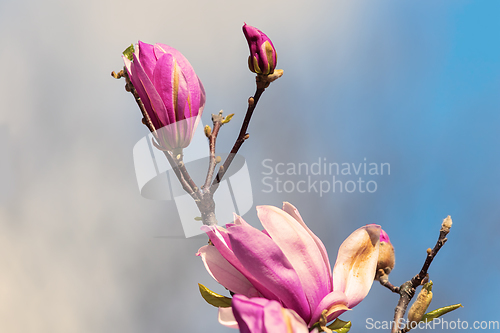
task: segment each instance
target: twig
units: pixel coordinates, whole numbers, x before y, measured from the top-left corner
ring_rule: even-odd
[[[190,186],[192,190],[196,194],[199,199],[201,199],[199,191],[199,189],[196,185],[196,184],[191,177],[185,166],[185,164],[183,161],[183,157],[182,153],[176,156],[172,156],[177,163],[177,165],[183,176]],[[174,153],[170,152],[167,153],[174,155]]]
[[[258,84],[255,95],[249,98],[247,111],[238,137],[230,153],[227,157],[224,163],[220,168],[212,184],[212,193],[215,192],[224,175],[229,167],[234,158],[241,146],[244,142],[249,136],[246,132],[248,128],[252,115],[259,100],[265,88]]]
[[[190,176],[182,160],[182,155],[179,157],[175,156],[170,152],[160,148],[163,151],[183,188],[188,194],[192,196],[194,200],[198,202],[200,199],[196,185]],[[155,139],[158,141],[158,137],[156,133],[156,129],[152,122],[150,117],[145,108],[144,104],[138,94],[130,79],[125,68],[118,73],[119,74],[112,73],[112,76],[118,79],[125,76],[126,84],[125,89],[133,95],[140,110],[143,116],[142,122],[150,131]]]
[[[200,202],[200,196],[195,185],[193,188],[192,184],[194,184],[187,171],[184,164],[181,159],[180,161],[173,157],[171,151],[163,151],[173,170],[180,183],[183,188],[196,202]],[[190,178],[187,181],[185,174]],[[183,170],[181,170],[184,169],[184,173]]]
[[[380,276],[379,281],[381,285],[387,288],[394,293],[398,293],[398,295],[400,291],[400,287],[396,286],[394,286],[388,279],[388,275],[386,274],[384,274]]]
[[[206,192],[211,191],[210,187],[215,169],[217,163],[215,153],[215,149],[217,136],[222,125],[223,118],[221,114],[216,115],[214,113],[212,116],[213,125],[213,129],[209,137],[209,149],[210,153],[209,160],[210,158],[209,166],[205,182],[202,188],[202,192]],[[211,193],[215,192],[215,190]]]
[[[124,68],[124,69],[118,73],[119,74],[114,77],[118,78],[125,77],[126,83],[125,90],[131,92],[135,99],[137,104],[138,105],[143,116],[143,121],[142,119],[143,124],[147,126],[151,133],[153,133],[154,137],[157,138],[156,134],[156,130],[151,120],[149,115],[146,110],[144,104],[138,94],[130,79],[125,67]]]
[[[163,151],[172,168],[183,188],[195,201],[200,211],[203,223],[206,225],[216,225],[217,221],[215,215],[215,204],[213,196],[220,182],[242,144],[249,136],[246,132],[248,128],[252,114],[261,95],[271,82],[279,78],[283,74],[283,70],[275,70],[274,74],[267,76],[257,75],[256,79],[257,87],[255,95],[248,100],[248,105],[247,112],[238,137],[230,153],[214,179],[211,188],[210,186],[217,163],[221,162],[215,158],[215,145],[217,136],[221,126],[225,122],[221,114],[213,117],[214,128],[209,138],[210,161],[206,179],[203,186],[200,190],[194,182],[188,172],[182,159],[182,153],[177,155],[173,152],[164,149],[160,146],[156,130],[148,114],[142,101],[132,83],[125,68],[118,73],[112,72],[111,75],[117,79],[125,76],[126,82],[125,89],[132,93],[140,109],[143,116],[142,122],[146,125],[158,143],[153,140],[153,144],[159,149]]]
[[[414,276],[411,280],[404,283],[399,287],[400,298],[395,309],[394,322],[391,333],[404,333],[408,331],[406,327],[400,330],[399,325],[411,300],[415,294],[416,288],[421,285],[428,274],[427,272],[431,264],[441,247],[446,243],[447,239],[446,237],[450,230],[452,223],[450,216],[449,216],[443,221],[438,239],[432,251],[429,247],[427,251],[427,256],[422,268],[418,274]]]

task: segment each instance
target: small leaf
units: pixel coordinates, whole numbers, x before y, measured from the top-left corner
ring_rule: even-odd
[[[126,57],[131,61],[133,60],[133,55],[135,51],[134,49],[134,45],[132,43],[128,48],[123,51],[123,55]]]
[[[234,113],[232,114],[230,114],[227,116],[222,120],[222,124],[224,124],[230,122],[230,121],[234,115]]]
[[[351,326],[351,322],[349,321],[350,322],[343,321],[337,318],[333,323],[327,326],[330,329],[334,332],[341,333],[346,333],[350,330]]]
[[[433,283],[432,281],[427,282],[429,283],[424,284],[422,288],[424,288],[428,290],[428,291],[432,291]]]
[[[216,307],[231,307],[232,299],[218,294],[210,290],[206,287],[203,285],[199,283],[199,289],[202,296],[204,298],[206,302]]]
[[[447,313],[457,309],[461,307],[464,307],[460,304],[454,304],[456,305],[452,305],[440,308],[427,313],[422,317],[421,321],[428,322],[430,322],[435,319]]]
[[[202,217],[194,217],[194,220],[197,221],[202,221]]]

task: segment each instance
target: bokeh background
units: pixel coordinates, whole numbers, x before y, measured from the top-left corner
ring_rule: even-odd
[[[0,3],[0,60],[2,64],[0,130],[0,331],[12,333],[103,332],[233,332],[217,323],[216,310],[202,300],[196,283],[200,282],[223,294],[224,290],[207,274],[195,251],[207,242],[206,235],[185,239],[173,202],[142,199],[136,184],[132,153],[133,145],[147,133],[133,99],[109,73],[122,67],[121,51],[139,39],[149,43],[162,42],[177,48],[189,59],[205,86],[208,98],[202,122],[209,124],[211,114],[222,110],[236,115],[219,136],[220,152],[231,147],[244,115],[247,98],[254,93],[254,78],[247,68],[248,49],[240,27],[244,21],[261,29],[272,39],[278,51],[278,66],[286,73],[265,92],[249,127],[250,137],[240,152],[247,160],[253,185],[254,205],[293,202],[313,231],[323,239],[333,264],[339,245],[353,230],[368,223],[380,223],[389,234],[398,254],[391,281],[400,284],[418,272],[425,258],[425,250],[435,244],[442,219],[451,214],[454,224],[449,239],[430,269],[435,294],[431,309],[461,302],[465,307],[445,316],[445,320],[500,321],[498,309],[499,284],[500,148],[500,2],[495,0],[389,1],[334,0],[290,1],[119,1],[5,0]],[[391,163],[390,175],[367,177],[378,185],[375,193],[282,193],[265,193],[263,160],[272,159],[274,163],[314,163],[320,158],[339,163]],[[366,319],[391,320],[398,298],[376,283],[363,303],[341,318],[354,321],[353,331],[364,331]],[[255,226],[259,224],[254,208],[243,217]]]

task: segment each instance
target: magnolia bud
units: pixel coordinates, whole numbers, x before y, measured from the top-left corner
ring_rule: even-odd
[[[376,272],[375,280],[379,280],[382,275],[387,275],[391,272],[395,265],[395,253],[394,248],[390,240],[388,235],[385,231],[381,229],[380,232],[380,239],[379,254]]]
[[[256,74],[268,75],[273,74],[277,61],[276,51],[270,39],[265,34],[255,27],[250,26],[245,23],[243,27],[243,31],[249,45],[250,53],[248,60],[249,69]]]
[[[447,233],[449,232],[452,225],[452,220],[450,216],[448,215],[443,221],[441,230],[447,232]]]
[[[156,131],[156,139],[161,149],[176,152],[188,146],[194,134],[202,114],[206,99],[204,87],[187,59],[177,50],[165,44],[149,44],[139,41],[135,48],[133,45],[125,50],[123,58],[128,76],[139,97],[143,104],[145,112],[150,119],[152,125],[151,129]]]
[[[410,324],[420,322],[432,300],[433,294],[431,290],[433,285],[432,280],[423,286],[416,300],[411,307],[408,313],[408,320]]]

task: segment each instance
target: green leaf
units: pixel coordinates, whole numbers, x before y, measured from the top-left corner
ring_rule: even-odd
[[[460,304],[454,304],[456,305],[452,305],[440,308],[427,313],[422,317],[421,321],[428,322],[430,322],[435,319],[447,313],[457,309],[461,307],[464,307]]]
[[[351,326],[351,322],[349,321],[350,322],[343,321],[337,318],[333,323],[327,326],[330,329],[334,332],[341,333],[346,333],[350,330]]]
[[[429,282],[423,285],[423,290],[424,288],[427,289],[428,291],[432,291],[433,283],[434,282],[430,281]]]
[[[131,61],[133,60],[133,55],[135,51],[134,49],[134,45],[132,43],[128,48],[123,51],[123,55],[126,57]]]
[[[234,116],[234,112],[233,114],[230,114],[227,116],[222,120],[222,124],[229,123],[233,116]]]
[[[203,285],[199,283],[199,289],[202,296],[204,298],[206,302],[216,307],[231,307],[232,299],[218,294],[210,290],[206,287]]]

